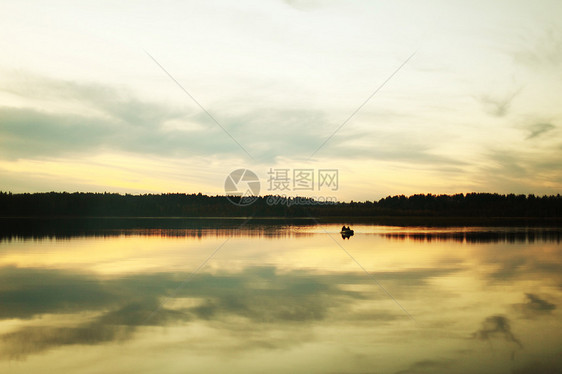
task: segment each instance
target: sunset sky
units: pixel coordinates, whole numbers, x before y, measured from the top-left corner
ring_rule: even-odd
[[[394,194],[480,192],[555,194],[562,193],[562,1],[322,1],[318,0],[204,1],[95,1],[2,1],[0,11],[0,190],[13,192],[78,191],[141,193],[181,192],[223,195],[225,178],[233,169],[251,168],[262,180],[261,194],[269,194],[267,178],[269,169],[339,169],[339,190],[298,192],[302,195],[315,196],[330,194],[341,200],[371,200]]]

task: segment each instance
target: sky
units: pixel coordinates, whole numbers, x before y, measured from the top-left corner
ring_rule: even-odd
[[[483,192],[553,194],[562,192],[562,22],[562,4],[558,1],[338,1],[334,0],[188,1],[3,1],[0,5],[0,186],[2,192],[80,191],[132,193],[184,193],[224,194],[225,179],[234,169],[250,169],[260,178],[262,195],[279,193],[351,200],[373,200],[394,194]],[[274,171],[287,170],[289,178],[302,169],[312,170],[317,180],[310,190],[296,191],[292,182],[287,190],[274,190],[270,184]],[[318,187],[318,170],[338,170],[337,190]]]

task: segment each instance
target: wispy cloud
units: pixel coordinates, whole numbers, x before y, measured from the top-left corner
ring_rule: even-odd
[[[556,128],[553,124],[549,123],[535,123],[537,124],[533,124],[526,127],[529,132],[529,134],[526,138],[526,140],[532,139],[538,137],[543,134],[555,129]]]
[[[128,91],[100,85],[76,83],[33,76],[34,85],[14,83],[7,86],[6,90],[16,95],[41,102],[44,98],[65,103],[64,109],[53,110],[48,103],[25,107],[0,107],[0,130],[2,146],[1,158],[9,159],[44,157],[112,151],[119,151],[175,157],[218,155],[224,157],[237,157],[240,153],[236,144],[218,129],[206,115],[196,108],[178,107],[142,100]],[[306,158],[325,136],[325,129],[334,124],[333,114],[316,109],[262,108],[239,110],[227,107],[216,111],[229,132],[247,148],[259,162],[273,162],[279,158]],[[342,159],[376,159],[390,161],[435,164],[446,166],[453,164],[460,165],[461,161],[437,155],[433,152],[433,145],[419,140],[415,135],[396,130],[371,128],[352,127],[344,136],[336,136],[332,143],[322,151],[324,156]],[[377,116],[379,122],[403,118],[404,114],[385,111]]]
[[[479,171],[473,176],[478,185],[487,186],[490,190],[517,193],[536,193],[536,191],[545,191],[542,193],[557,193],[562,185],[562,170],[553,166],[562,162],[562,154],[557,150],[559,144],[551,142],[540,147],[525,147],[524,143],[516,143],[508,145],[504,148],[493,146],[484,154],[485,159],[479,166]]]
[[[478,99],[482,104],[486,112],[494,116],[503,117],[507,115],[512,104],[512,103],[521,91],[520,89],[512,93],[499,97],[490,95],[489,94],[481,95]]]
[[[0,351],[5,359],[16,360],[20,360],[31,354],[37,354],[51,349],[54,347],[60,347],[70,345],[91,345],[128,340],[132,334],[132,329],[126,326],[106,326],[96,323],[88,325],[84,325],[77,327],[25,327],[17,331],[11,332],[0,336],[0,342],[3,343]]]
[[[518,304],[513,304],[514,308],[522,313],[525,318],[534,318],[543,315],[549,314],[556,309],[556,305],[542,298],[535,294],[531,293],[526,293],[526,302]]]
[[[328,320],[350,323],[362,323],[366,321],[389,322],[406,317],[393,310],[372,308],[367,312],[353,306],[364,301],[375,299],[385,300],[386,296],[375,288],[358,291],[349,290],[341,285],[362,284],[365,279],[362,273],[325,274],[307,271],[282,272],[274,266],[247,267],[237,272],[199,273],[184,284],[181,274],[166,273],[142,274],[121,278],[99,278],[92,274],[58,270],[47,270],[4,267],[0,273],[0,298],[4,301],[0,312],[0,319],[17,319],[28,320],[41,316],[45,319],[41,326],[23,324],[19,329],[0,335],[0,357],[7,359],[22,359],[30,355],[69,345],[85,345],[104,344],[132,339],[140,327],[159,326],[197,321],[223,329],[237,331],[252,330],[258,324],[266,331],[298,324],[302,333],[317,322]],[[379,277],[389,283],[396,282],[408,286],[425,283],[437,275],[456,270],[452,268],[389,272]],[[49,325],[49,316],[63,313],[90,316],[67,326]],[[157,309],[160,299],[169,294],[170,290],[178,291],[163,307]],[[300,340],[278,342],[284,346],[299,344]],[[256,337],[249,337],[248,346],[257,343]],[[226,323],[234,318],[238,321],[235,325]],[[182,304],[181,300],[192,300],[192,304]],[[268,348],[279,348],[270,341]]]
[[[559,68],[562,63],[562,31],[551,26],[544,29],[537,33],[530,32],[526,34],[522,41],[523,45],[513,52],[513,56],[515,61],[531,69],[550,70],[555,69],[559,70]]]
[[[473,334],[473,338],[481,340],[488,341],[494,338],[502,338],[508,342],[512,342],[516,344],[521,348],[523,347],[521,341],[517,338],[516,338],[511,329],[510,321],[507,317],[499,315],[495,315],[486,318],[482,324],[482,328],[478,330]]]

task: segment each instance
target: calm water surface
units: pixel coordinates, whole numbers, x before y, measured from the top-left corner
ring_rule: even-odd
[[[200,228],[101,230],[90,232],[3,237],[0,243],[0,373],[183,373],[192,372],[265,373],[553,373],[562,371],[562,247],[559,233],[550,229],[484,228],[408,228],[355,225],[356,235],[345,240],[338,235],[340,225],[264,225],[244,226],[212,224]]]

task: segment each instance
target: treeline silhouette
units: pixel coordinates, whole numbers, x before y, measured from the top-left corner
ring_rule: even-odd
[[[246,206],[235,205],[225,196],[209,196],[201,194],[186,194],[182,193],[137,195],[109,193],[74,193],[60,192],[15,194],[8,192],[0,192],[0,216],[5,217],[312,217],[481,217],[562,218],[562,198],[559,194],[555,196],[545,196],[485,193],[473,193],[449,195],[418,194],[407,197],[403,195],[383,198],[378,201],[352,202],[321,202],[306,198],[285,198],[274,196],[257,197],[256,201]]]

